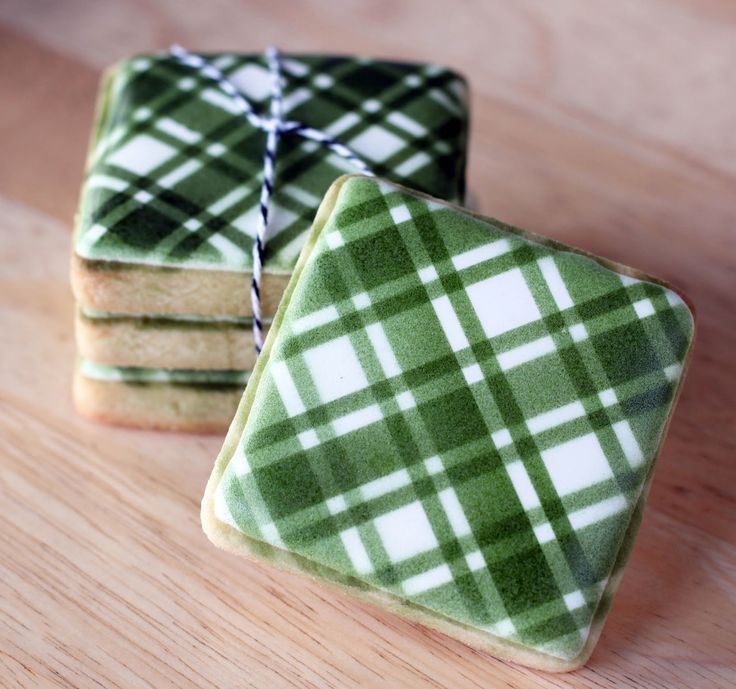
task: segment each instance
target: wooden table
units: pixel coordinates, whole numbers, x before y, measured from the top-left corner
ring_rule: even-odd
[[[14,687],[431,687],[728,687],[736,683],[736,97],[736,7],[725,0],[630,0],[613,3],[480,0],[453,3],[407,2],[230,2],[1,0],[0,5],[0,352],[0,512],[0,686]],[[289,50],[356,52],[446,63],[465,71],[474,86],[470,185],[482,211],[661,276],[688,291],[699,310],[700,327],[694,362],[659,465],[645,520],[631,563],[598,648],[586,669],[567,675],[545,675],[494,660],[443,636],[305,581],[239,560],[210,546],[199,528],[198,504],[221,438],[135,432],[93,425],[75,416],[69,395],[73,357],[72,300],[67,281],[69,238],[100,69],[133,51],[160,49],[175,40],[192,49],[260,49],[270,40]]]

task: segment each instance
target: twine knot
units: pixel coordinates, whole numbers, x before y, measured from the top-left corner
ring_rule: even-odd
[[[253,274],[251,286],[251,298],[253,314],[253,331],[256,351],[259,355],[263,346],[263,327],[261,307],[261,281],[269,217],[270,200],[273,192],[276,156],[281,135],[294,134],[322,145],[337,155],[351,163],[363,174],[374,175],[366,163],[346,146],[326,133],[295,120],[283,120],[283,84],[280,52],[275,46],[268,47],[265,56],[271,81],[269,111],[267,116],[257,113],[246,97],[217,67],[200,56],[189,52],[180,46],[172,45],[169,53],[181,63],[198,71],[200,75],[216,83],[223,92],[230,96],[249,123],[267,134],[263,160],[263,180],[261,188],[257,231],[253,249]]]

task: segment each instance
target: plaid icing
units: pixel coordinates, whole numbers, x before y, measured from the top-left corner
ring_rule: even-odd
[[[460,622],[558,657],[572,659],[582,650],[656,454],[693,332],[691,313],[677,294],[659,285],[621,275],[580,254],[529,241],[498,222],[478,220],[465,213],[366,178],[350,178],[344,185],[295,287],[263,367],[243,434],[214,495],[217,518],[253,538],[291,551]]]
[[[250,125],[218,86],[168,55],[138,57],[120,64],[106,81],[82,199],[75,246],[77,254],[85,258],[179,267],[251,270],[266,134]],[[376,173],[444,199],[461,199],[464,194],[465,147],[467,124],[465,83],[457,74],[436,66],[339,57],[284,55],[284,115],[313,126],[352,148]],[[265,259],[266,270],[286,272],[292,269],[323,193],[337,176],[356,169],[318,144],[286,133],[280,142]],[[205,55],[263,112],[269,99],[269,80],[263,55]]]
[[[115,366],[100,364],[80,357],[78,369],[79,373],[85,377],[98,380],[114,382],[139,383],[165,383],[188,384],[223,385],[244,386],[250,375],[249,371],[229,370],[166,369],[160,368],[132,367]]]

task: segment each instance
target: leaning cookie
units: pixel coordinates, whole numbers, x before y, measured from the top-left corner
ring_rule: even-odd
[[[139,316],[101,312],[79,308],[75,320],[75,331],[78,354],[85,359],[112,366],[178,369],[252,370],[256,359],[252,326],[252,319],[235,317],[209,317],[189,315],[179,316],[173,315]]]
[[[71,276],[75,296],[80,306],[113,313],[250,316],[253,250],[258,224],[265,137],[243,114],[238,100],[201,72],[170,55],[146,55],[127,60],[109,70],[103,80],[75,232]],[[435,66],[346,57],[284,55],[281,62],[284,91],[283,116],[292,123],[297,120],[324,133],[326,139],[349,145],[371,170],[444,199],[463,199],[467,127],[466,87],[463,78],[450,70]],[[273,195],[270,204],[267,242],[260,292],[262,314],[274,314],[323,194],[338,175],[357,169],[330,149],[293,132],[280,138]],[[270,94],[265,56],[224,53],[205,57],[243,95],[255,111],[267,113]]]
[[[248,378],[248,373],[241,371],[196,371],[103,366],[86,360],[79,360],[75,373],[73,390],[75,405],[79,413],[95,421],[130,427],[198,433],[215,433],[224,431],[231,421]]]
[[[209,481],[202,505],[202,522],[209,539],[225,549],[307,573],[498,656],[545,670],[566,671],[583,665],[595,645],[633,543],[658,455],[686,367],[694,330],[693,315],[680,295],[654,278],[380,180],[354,176],[338,179],[326,196]]]

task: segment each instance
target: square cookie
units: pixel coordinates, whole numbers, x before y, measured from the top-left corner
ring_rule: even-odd
[[[266,135],[247,121],[233,99],[214,82],[170,55],[146,55],[127,60],[112,68],[104,78],[75,233],[72,278],[75,295],[81,306],[114,313],[251,316],[249,293]],[[284,118],[302,122],[349,146],[374,172],[444,199],[463,199],[467,127],[466,85],[462,77],[443,67],[357,58],[310,55],[283,55]],[[261,291],[264,315],[274,314],[322,196],[336,177],[355,168],[322,145],[287,132],[279,143]],[[205,55],[245,96],[257,112],[268,112],[269,76],[263,55],[220,54]]]
[[[583,664],[593,649],[634,539],[655,462],[674,405],[693,336],[694,322],[690,308],[676,292],[653,278],[381,180],[351,175],[335,182],[325,198],[209,482],[202,507],[203,528],[215,544],[246,556],[265,558],[285,568],[302,570],[506,659],[549,670],[571,670]]]

